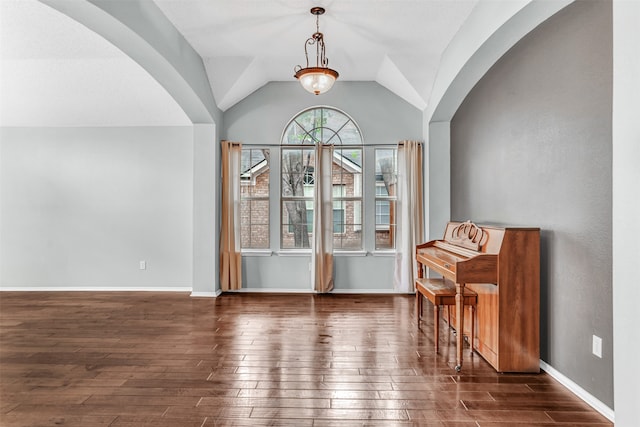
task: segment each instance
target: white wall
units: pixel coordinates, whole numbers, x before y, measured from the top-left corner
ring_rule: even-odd
[[[193,131],[191,127],[133,127],[129,128],[0,128],[0,288],[5,289],[119,289],[191,289],[192,276],[193,170]],[[147,270],[139,270],[139,260],[146,260]]]
[[[637,320],[637,303],[640,299],[640,289],[637,272],[640,259],[640,246],[637,241],[640,234],[640,199],[638,187],[640,183],[640,123],[638,117],[640,94],[640,58],[637,40],[640,39],[640,2],[615,0],[613,4],[613,196],[613,313],[614,363],[614,403],[616,426],[629,427],[638,425],[638,404],[640,400],[640,369],[637,359],[640,349]]]
[[[193,147],[193,279],[192,296],[214,296],[219,293],[219,259],[218,255],[219,239],[219,213],[218,209],[220,176],[219,157],[220,147],[218,134],[219,126],[206,124],[193,124],[194,138]]]

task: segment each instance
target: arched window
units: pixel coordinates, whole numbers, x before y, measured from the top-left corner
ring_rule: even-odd
[[[340,250],[359,250],[363,249],[362,228],[362,187],[363,165],[362,134],[353,119],[343,112],[332,107],[313,107],[296,115],[286,126],[281,141],[281,249],[310,248],[314,207],[313,197],[315,181],[315,153],[318,146],[330,144],[334,146],[332,173],[333,197],[333,216],[334,248]]]

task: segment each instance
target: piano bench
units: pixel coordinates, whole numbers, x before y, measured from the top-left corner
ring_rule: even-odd
[[[418,328],[420,328],[420,323],[422,316],[422,307],[423,297],[427,298],[434,306],[434,340],[436,353],[438,352],[439,344],[439,311],[440,306],[455,306],[456,287],[454,283],[444,279],[426,278],[417,278],[415,283],[416,289],[416,311]],[[471,290],[465,287],[464,294],[463,305],[467,305],[471,307],[471,329],[470,340],[471,352],[473,352],[475,335],[475,328],[474,311],[477,304],[477,294]],[[463,333],[463,331],[457,331],[457,333]]]

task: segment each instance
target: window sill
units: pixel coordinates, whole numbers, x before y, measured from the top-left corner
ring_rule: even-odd
[[[290,257],[295,257],[310,256],[311,252],[310,248],[305,250],[282,250],[276,253],[277,256]]]
[[[364,257],[368,255],[368,252],[359,250],[357,251],[338,250],[334,250],[334,256],[349,257]]]
[[[397,253],[395,250],[378,250],[371,253],[374,257],[395,257]]]
[[[268,249],[245,249],[241,251],[241,255],[244,256],[269,257],[272,256],[274,252]]]
[[[307,249],[305,250],[283,250],[276,252],[269,250],[242,250],[242,256],[255,257],[269,257],[275,255],[275,256],[290,257],[307,257],[311,255],[311,249]],[[339,250],[334,250],[334,256],[343,257],[364,257],[368,256],[381,257],[395,257],[397,252],[394,250],[380,250],[371,252],[360,250],[355,251]]]

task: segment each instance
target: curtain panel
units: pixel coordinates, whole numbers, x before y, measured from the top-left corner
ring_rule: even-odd
[[[332,178],[333,156],[333,145],[318,145],[316,149],[316,164],[314,198],[315,209],[313,223],[313,237],[311,254],[312,286],[319,293],[326,293],[332,291],[334,286],[333,273],[333,192]]]
[[[221,220],[220,255],[220,282],[222,291],[239,290],[242,286],[241,262],[242,263],[240,239],[241,235],[240,204],[241,197],[240,190],[240,176],[242,147],[240,143],[227,141],[222,141],[222,197]]]
[[[415,141],[403,141],[398,144],[398,181],[397,214],[396,257],[394,276],[394,290],[401,292],[411,293],[415,291],[415,278],[418,266],[415,257],[415,246],[424,241],[423,192],[423,156],[422,143]]]

